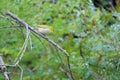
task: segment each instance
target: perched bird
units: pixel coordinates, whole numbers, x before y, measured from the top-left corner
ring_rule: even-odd
[[[38,32],[39,32],[45,35],[48,34],[52,33],[54,31],[53,27],[45,25],[38,25]]]

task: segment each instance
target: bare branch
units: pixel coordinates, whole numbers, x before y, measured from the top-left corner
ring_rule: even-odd
[[[18,66],[21,71],[20,80],[24,79],[23,78],[23,70],[21,66],[19,64]]]
[[[4,74],[5,80],[10,80],[9,75],[8,77],[8,72],[6,71],[6,67],[2,58],[1,53],[0,56],[0,69],[3,74]]]
[[[60,50],[67,56],[69,56],[68,52],[61,47],[53,41],[46,36],[40,33],[32,27],[30,26],[19,18],[11,13],[12,12],[7,12],[7,15],[11,16],[11,17],[17,21],[23,26],[26,27],[24,26],[28,26],[29,29],[33,32],[37,34],[41,37],[46,40]]]
[[[15,20],[17,21],[15,22],[17,22],[21,25],[27,29],[27,28],[31,31],[35,33],[40,36],[40,37],[44,39],[54,46],[65,54],[67,58],[67,63],[68,61],[67,65],[69,69],[70,77],[72,80],[74,80],[74,78],[71,70],[69,57],[69,53],[56,43],[52,40],[50,39],[46,36],[38,32],[38,30],[36,30],[32,27],[30,26],[25,22],[18,17],[11,13],[12,12],[7,12],[7,15],[11,17]],[[22,54],[21,56],[23,56]],[[21,59],[20,57],[19,59]],[[27,36],[27,35],[26,34],[26,36]]]

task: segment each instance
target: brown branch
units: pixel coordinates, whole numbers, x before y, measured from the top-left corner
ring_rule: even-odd
[[[6,71],[6,67],[2,58],[2,55],[0,53],[0,69],[3,74],[5,78],[5,80],[10,80],[9,75],[8,77],[8,72]]]
[[[14,19],[18,22],[20,22],[18,23],[25,27],[27,25],[29,29],[30,30],[35,33],[39,35],[41,37],[46,40],[53,45],[63,52],[66,56],[70,56],[69,55],[66,51],[67,50],[65,50],[53,41],[46,36],[40,33],[32,27],[27,24],[27,23],[23,21],[19,18],[10,12],[7,12],[7,16],[8,15]]]
[[[38,32],[38,30],[36,30],[32,27],[30,26],[25,22],[15,15],[10,12],[7,12],[7,15],[11,17],[15,20],[17,21],[15,22],[17,22],[24,27],[26,27],[27,26],[29,30],[35,33],[40,36],[40,37],[44,39],[54,46],[65,54],[67,58],[67,62],[69,63],[67,63],[69,70],[71,79],[74,80],[74,79],[71,69],[69,58],[69,53],[56,43],[52,40],[50,39],[46,36],[41,33]]]

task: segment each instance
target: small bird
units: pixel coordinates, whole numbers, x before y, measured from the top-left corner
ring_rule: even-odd
[[[48,34],[55,32],[54,31],[53,27],[45,25],[38,25],[38,32],[39,32],[45,35]]]

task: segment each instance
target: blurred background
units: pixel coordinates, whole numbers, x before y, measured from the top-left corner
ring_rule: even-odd
[[[10,11],[36,29],[38,25],[43,25],[52,26],[54,32],[50,34],[46,35],[51,39],[57,43],[62,47],[69,53],[70,57],[70,61],[71,69],[73,73],[75,80],[119,80],[120,78],[120,22],[120,0],[0,0],[0,11],[5,14],[8,11]],[[34,34],[30,33],[32,45],[31,46],[30,40],[27,47],[27,49],[20,63],[21,66],[24,71],[23,80],[71,80],[65,72],[67,62],[66,57],[62,52],[58,50],[53,46],[43,39],[41,38],[38,39]],[[24,42],[25,36],[25,30],[21,27],[16,27],[17,23],[12,24],[7,20],[0,15],[0,52],[3,56],[5,64],[13,64],[14,61]],[[15,68],[11,67],[6,67],[10,73],[10,77],[12,80],[16,80],[20,79],[20,71],[16,66]],[[0,73],[0,80],[4,80],[4,76]],[[13,22],[15,21],[10,21]]]

